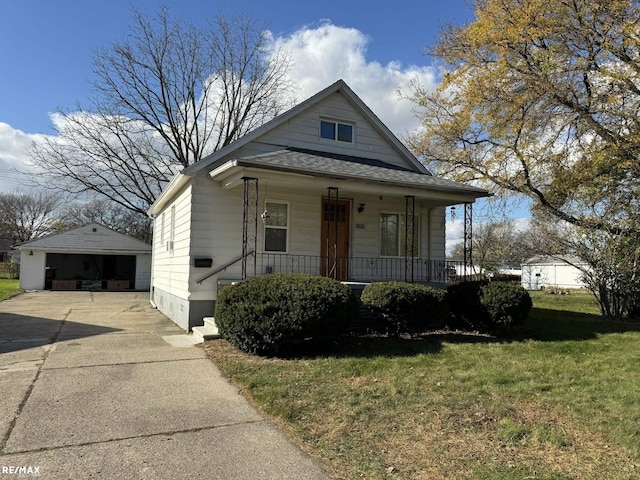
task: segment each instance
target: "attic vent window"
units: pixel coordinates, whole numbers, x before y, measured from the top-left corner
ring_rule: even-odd
[[[92,232],[95,232],[93,233],[97,232],[97,228],[93,227],[92,230]]]
[[[348,143],[353,143],[353,134],[354,126],[349,124],[332,121],[321,120],[320,125],[320,137],[324,139]]]

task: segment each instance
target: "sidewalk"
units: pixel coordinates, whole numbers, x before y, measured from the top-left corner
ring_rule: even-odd
[[[31,467],[27,472],[48,479],[114,478],[121,479],[327,479],[318,464],[287,441],[273,425],[258,414],[220,374],[201,349],[191,346],[177,347],[184,332],[148,305],[148,294],[105,292],[37,292],[24,294],[0,304],[0,480],[19,477],[8,468]]]

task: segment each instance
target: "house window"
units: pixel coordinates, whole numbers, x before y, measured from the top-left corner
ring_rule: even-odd
[[[170,216],[170,226],[169,239],[167,247],[167,250],[171,253],[175,252],[174,251],[175,226],[175,205],[171,207]]]
[[[165,213],[163,212],[161,216],[160,223],[160,246],[164,245],[164,240],[165,220]]]
[[[397,213],[381,213],[380,220],[380,256],[401,257],[406,256],[405,246],[406,224],[406,215]],[[414,215],[414,233],[413,252],[409,252],[409,256],[417,257],[419,250],[419,217]],[[409,220],[412,220],[410,215]]]
[[[264,252],[287,252],[288,222],[288,204],[284,203],[270,202],[266,202],[266,209],[269,215],[264,219],[265,227],[265,232],[264,237],[265,239]]]
[[[353,143],[354,126],[349,124],[325,120],[321,120],[320,125],[320,137],[323,139],[331,140],[348,143]]]

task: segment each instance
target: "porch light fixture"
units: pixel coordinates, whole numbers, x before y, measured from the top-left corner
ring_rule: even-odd
[[[34,254],[33,255],[33,250],[30,250],[29,255],[29,256],[33,256]]]
[[[264,221],[269,218],[270,218],[270,214],[268,210],[266,209],[262,212],[261,217],[263,220]]]
[[[358,213],[363,213],[364,210],[366,205],[365,203],[360,203],[357,209]]]

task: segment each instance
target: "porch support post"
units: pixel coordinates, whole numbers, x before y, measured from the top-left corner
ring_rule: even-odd
[[[257,242],[258,208],[258,178],[243,177],[243,213],[242,264],[242,280],[246,279],[248,275],[256,276],[257,270],[257,256],[256,252]],[[248,260],[250,256],[254,257],[252,261]]]
[[[472,203],[468,202],[464,204],[464,243],[463,247],[464,251],[464,277],[466,281],[473,274],[472,244]]]
[[[338,226],[338,208],[339,192],[337,187],[327,187],[327,194],[328,198],[327,207],[328,211],[324,212],[325,220],[327,223],[327,236],[326,240],[327,244],[327,266],[326,271],[328,277],[336,279],[338,272],[337,266],[338,262],[337,254]]]
[[[415,246],[415,196],[405,196],[405,282],[414,282],[414,260],[413,258]]]

